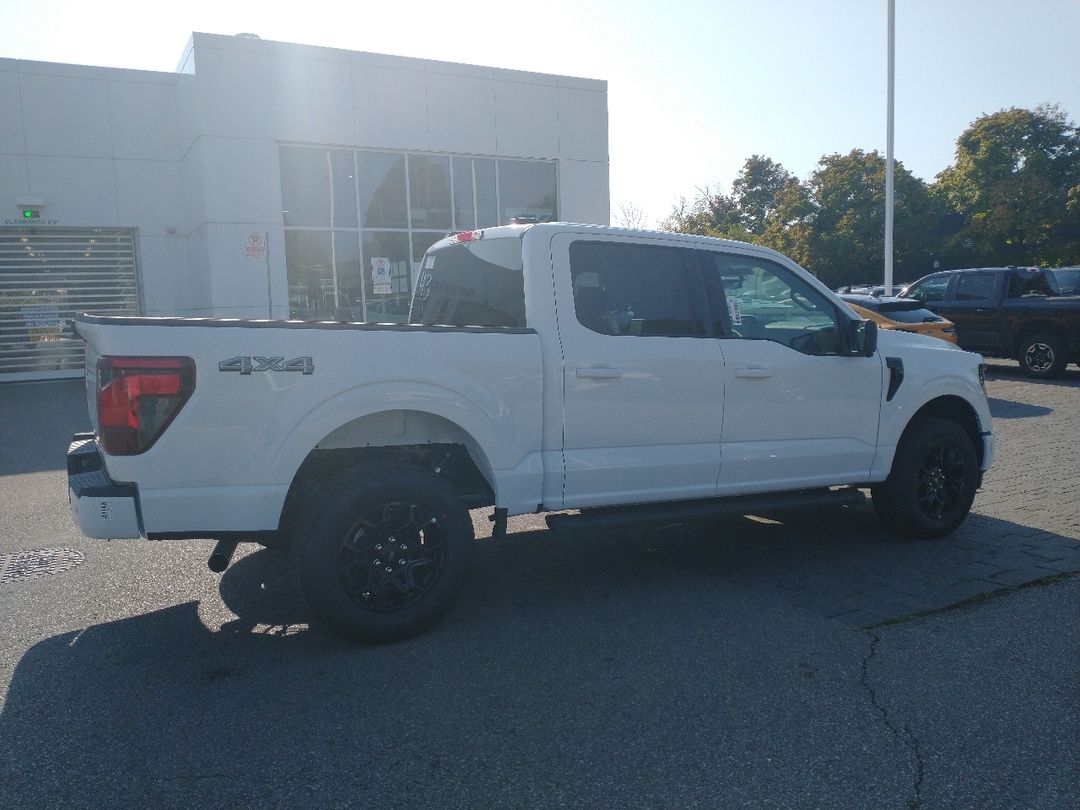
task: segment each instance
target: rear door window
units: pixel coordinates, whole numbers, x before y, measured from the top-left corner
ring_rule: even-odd
[[[961,274],[958,279],[955,296],[957,301],[985,301],[993,298],[998,274],[990,273],[975,273],[973,274]]]
[[[569,249],[576,318],[584,327],[600,334],[618,336],[701,336],[706,335],[702,302],[693,294],[687,252],[683,249],[663,246],[589,240],[574,242]]]
[[[525,300],[520,238],[501,238],[453,244],[430,251],[425,255],[417,281],[409,321],[413,324],[523,328],[526,324]]]
[[[1008,298],[1019,298],[1036,296],[1041,297],[1054,295],[1047,281],[1047,277],[1042,272],[1028,272],[1024,273],[1010,273]]]

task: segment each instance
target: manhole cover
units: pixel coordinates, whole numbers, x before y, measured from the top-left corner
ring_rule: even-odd
[[[49,575],[68,570],[84,562],[85,557],[81,552],[68,549],[40,549],[0,555],[0,586],[15,581],[41,576]]]

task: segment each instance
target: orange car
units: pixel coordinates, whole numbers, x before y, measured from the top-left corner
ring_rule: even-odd
[[[842,294],[838,296],[853,309],[859,317],[875,321],[882,328],[912,332],[942,339],[953,343],[957,342],[954,323],[927,309],[917,300],[893,297],[879,297],[855,294]]]

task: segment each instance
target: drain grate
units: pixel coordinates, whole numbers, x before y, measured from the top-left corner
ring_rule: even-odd
[[[0,585],[20,580],[49,575],[65,571],[80,565],[85,559],[84,554],[78,551],[69,549],[40,549],[0,555]]]

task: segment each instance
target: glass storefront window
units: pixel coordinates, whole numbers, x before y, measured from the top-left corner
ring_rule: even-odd
[[[357,158],[361,227],[394,228],[408,228],[406,199],[406,163],[404,154],[397,154],[361,151],[357,153]]]
[[[340,228],[357,228],[356,187],[353,152],[346,150],[329,151],[333,207],[332,226]]]
[[[284,225],[291,226],[325,227],[330,225],[330,178],[328,170],[326,150],[294,147],[281,147],[279,157],[281,175]]]
[[[285,233],[287,275],[291,318],[310,320],[356,320],[402,322],[407,318],[411,292],[424,252],[450,231],[492,227],[516,216],[546,221],[556,219],[556,164],[552,162],[513,160],[359,150],[283,146],[279,148]],[[371,259],[387,258],[390,269],[389,291],[375,293]]]
[[[453,158],[455,229],[460,230],[468,230],[493,226],[498,224],[496,200],[495,161],[489,159]]]
[[[477,222],[477,227],[482,228],[495,226],[499,224],[497,205],[495,166],[495,160],[473,160],[473,167],[475,179]]]
[[[359,321],[363,320],[363,297],[359,239],[356,231],[337,231],[333,233],[335,280],[338,291],[335,320]]]
[[[466,158],[453,158],[454,205],[454,226],[460,230],[472,230],[476,228],[476,219],[473,188],[473,160]]]
[[[498,164],[500,208],[499,224],[507,224],[512,217],[528,218],[543,222],[557,220],[556,166],[551,162],[499,160]]]
[[[290,318],[304,320],[363,320],[363,298],[358,235],[356,231],[343,231],[287,230],[285,234],[286,258],[290,308]]]
[[[331,233],[327,231],[285,230],[285,244],[290,315],[290,319],[316,320],[331,319],[336,308],[331,246]]]
[[[409,156],[409,175],[410,203],[413,228],[432,228],[447,229],[451,228],[450,161],[449,157],[413,155]]]

